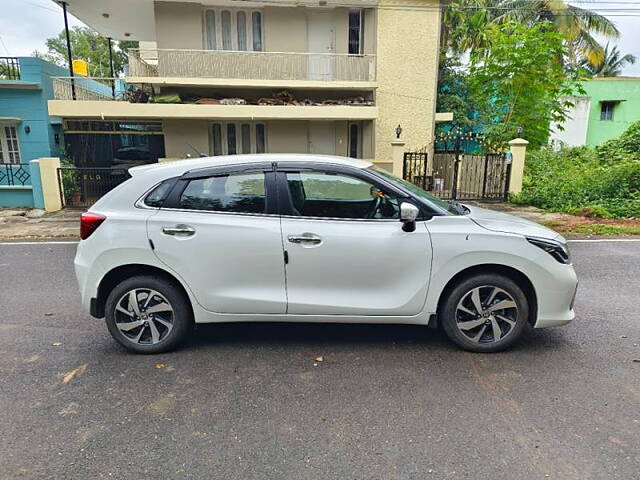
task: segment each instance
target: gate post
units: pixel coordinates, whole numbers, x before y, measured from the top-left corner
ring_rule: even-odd
[[[402,178],[403,174],[404,153],[404,149],[405,143],[403,140],[395,140],[391,142],[392,148],[392,174]]]
[[[50,158],[39,158],[38,161],[39,165],[42,194],[45,211],[50,212],[61,210],[62,208],[60,189],[60,184],[58,176],[58,170],[60,167],[60,158],[52,157]]]
[[[523,138],[517,138],[509,141],[511,156],[511,165],[508,192],[512,194],[517,194],[522,191],[523,175],[526,153],[526,146],[530,143]]]

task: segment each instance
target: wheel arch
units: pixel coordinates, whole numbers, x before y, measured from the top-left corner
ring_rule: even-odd
[[[475,275],[491,273],[492,274],[500,274],[509,278],[518,284],[525,294],[529,305],[529,324],[534,325],[536,321],[538,308],[537,303],[537,295],[533,284],[529,278],[519,270],[509,266],[498,264],[480,264],[463,269],[454,275],[447,283],[440,294],[437,305],[437,312],[439,313],[445,300],[453,288],[458,284],[465,279]]]
[[[131,277],[146,275],[160,277],[165,279],[172,283],[185,297],[189,306],[193,312],[193,307],[190,296],[181,281],[169,272],[159,267],[145,264],[128,264],[115,267],[104,275],[99,284],[97,291],[97,296],[92,304],[92,315],[98,318],[103,318],[105,315],[105,308],[106,300],[109,294],[117,284]]]

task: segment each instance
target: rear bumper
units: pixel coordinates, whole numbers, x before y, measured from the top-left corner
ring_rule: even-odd
[[[90,255],[86,254],[82,241],[79,245],[74,262],[74,268],[81,296],[82,304],[85,310],[95,317],[94,313],[97,309],[97,294],[98,287],[100,280],[104,274],[104,270],[98,261]]]

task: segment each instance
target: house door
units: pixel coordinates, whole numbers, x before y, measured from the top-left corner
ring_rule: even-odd
[[[309,65],[308,76],[310,80],[332,80],[333,76],[333,67],[335,47],[335,33],[333,24],[331,11],[316,10],[316,11],[311,10],[308,14],[308,37]]]
[[[334,122],[326,121],[322,121],[318,122],[309,122],[309,153],[314,154],[320,154],[335,155],[336,151],[335,144],[335,126]]]

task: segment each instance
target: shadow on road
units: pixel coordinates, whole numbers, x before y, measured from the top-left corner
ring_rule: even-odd
[[[417,325],[338,324],[275,323],[249,323],[203,324],[198,325],[191,339],[183,348],[187,350],[201,350],[223,345],[241,345],[245,348],[253,346],[268,346],[272,347],[289,346],[342,346],[351,345],[355,348],[374,347],[382,349],[395,348],[405,345],[413,348],[417,346],[436,351],[458,350],[446,337],[441,330]],[[562,348],[570,345],[561,329],[529,330],[521,341],[510,351],[527,352]]]

